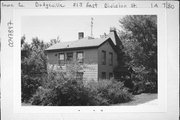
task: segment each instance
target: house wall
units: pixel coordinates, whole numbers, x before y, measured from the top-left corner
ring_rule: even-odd
[[[77,52],[82,52],[83,50],[84,56],[84,63],[86,67],[83,71],[84,72],[83,76],[84,78],[89,80],[89,79],[93,80],[91,79],[97,80],[98,76],[98,59],[97,48],[92,48],[94,49],[90,48],[92,49],[75,50],[71,50],[59,51],[48,52],[46,53],[48,57],[48,64],[54,65],[58,65],[59,55],[59,53],[65,53],[65,59],[67,58],[66,53],[71,52],[73,52],[73,58],[75,61],[76,57]]]
[[[115,67],[118,65],[117,60],[117,55],[116,53],[108,41],[106,42],[98,48],[98,78],[100,78],[101,80],[102,76],[102,72],[106,72],[106,79],[109,79],[109,73],[113,73],[114,66]],[[102,56],[102,52],[103,50],[106,51],[106,63],[104,66],[102,63],[102,58],[103,60]],[[109,66],[109,61],[110,57],[109,52],[112,52],[113,54],[113,63],[112,67],[110,64]]]

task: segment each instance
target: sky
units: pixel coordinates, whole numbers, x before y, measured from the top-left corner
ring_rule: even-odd
[[[61,42],[72,41],[77,40],[78,38],[78,32],[84,32],[84,36],[91,36],[91,18],[93,18],[93,37],[98,38],[105,33],[109,34],[110,27],[115,27],[118,29],[120,29],[119,19],[123,17],[124,16],[116,16],[110,15],[104,16],[100,15],[96,16],[85,15],[81,16],[74,16],[70,15],[72,16],[23,16],[22,19],[21,29],[21,33],[22,37],[24,34],[26,38],[26,41],[30,43],[32,39],[33,38],[37,37],[41,40],[48,42],[52,39],[56,39],[59,35]]]

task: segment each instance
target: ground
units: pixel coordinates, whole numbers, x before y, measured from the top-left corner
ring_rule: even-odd
[[[157,105],[158,103],[157,98],[157,94],[153,94],[141,93],[143,94],[135,95],[134,94],[133,100],[129,102],[126,103],[116,104],[112,106],[118,106],[116,105],[121,106],[126,106],[141,105]],[[22,106],[31,106],[31,104],[23,103],[22,102]]]
[[[126,106],[141,105],[157,105],[158,104],[157,101],[158,103],[157,98],[157,94],[153,94],[141,93],[143,94],[136,95],[134,96],[132,101],[125,103],[118,104],[121,106],[122,104],[122,106]]]

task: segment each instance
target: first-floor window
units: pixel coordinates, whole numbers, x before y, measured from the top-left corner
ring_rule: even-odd
[[[73,60],[73,52],[68,52],[67,55],[67,61],[69,61],[69,62]]]
[[[82,63],[83,63],[83,60],[84,56],[83,52],[77,52],[77,62]]]
[[[83,72],[77,72],[76,77],[78,79],[82,80],[83,78]]]
[[[109,79],[113,78],[113,73],[109,73]]]
[[[65,63],[65,57],[64,53],[59,53],[59,63],[60,65],[64,65]]]
[[[100,78],[105,79],[106,79],[106,72],[102,72],[102,77]]]

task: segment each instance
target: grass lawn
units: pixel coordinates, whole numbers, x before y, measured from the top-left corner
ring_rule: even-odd
[[[125,106],[131,106],[136,105],[145,104],[150,102],[157,103],[157,94],[153,94],[144,93],[137,95],[134,95],[133,100],[129,102],[125,103],[117,104],[119,105],[122,106],[120,105]]]

